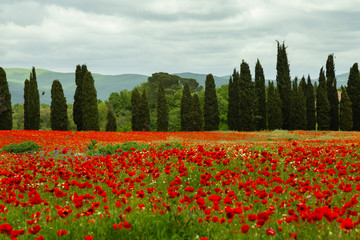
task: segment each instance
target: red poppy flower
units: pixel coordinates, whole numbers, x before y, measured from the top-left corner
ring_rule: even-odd
[[[123,227],[127,229],[131,229],[131,226],[129,222],[125,221],[124,220]]]
[[[59,230],[57,233],[57,235],[60,236],[58,237],[63,236],[67,234],[67,231],[65,230]]]
[[[243,234],[248,232],[250,228],[249,225],[245,224],[241,227],[241,231]]]
[[[33,234],[35,234],[39,232],[40,230],[41,232],[41,226],[40,225],[36,225],[28,229],[28,233]]]
[[[275,234],[276,236],[276,232],[271,228],[267,228],[269,229],[266,229],[266,234],[274,236]]]

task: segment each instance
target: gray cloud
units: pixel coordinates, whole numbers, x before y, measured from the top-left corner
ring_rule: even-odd
[[[0,40],[0,65],[4,67],[37,67],[60,71],[73,71],[77,63],[86,63],[92,71],[106,74],[129,73],[151,74],[156,71],[213,73],[217,75],[230,75],[233,68],[238,67],[242,59],[248,62],[253,70],[257,57],[261,61],[267,78],[274,78],[276,74],[276,40],[286,41],[292,76],[301,76],[310,73],[313,78],[317,78],[320,67],[324,65],[328,54],[335,53],[337,74],[346,72],[354,62],[359,61],[360,51],[359,10],[355,9],[356,0],[341,2],[335,0],[329,1],[322,0],[318,1],[252,0],[237,1],[225,0],[208,1],[204,0],[154,0],[146,1],[108,0],[102,1],[74,0],[23,0],[17,1],[3,0],[0,4],[0,30],[3,34]]]

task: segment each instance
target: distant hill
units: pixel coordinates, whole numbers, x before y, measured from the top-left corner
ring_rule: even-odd
[[[102,100],[107,100],[111,92],[119,92],[125,89],[130,90],[144,82],[146,82],[149,76],[145,75],[137,74],[105,75],[94,73],[93,74],[95,81],[95,86],[97,90],[98,98]],[[75,71],[72,73],[65,73],[57,72],[41,69],[36,69],[39,92],[40,92],[40,103],[50,104],[51,100],[51,87],[53,80],[58,79],[62,84],[67,103],[73,103],[73,98],[76,87],[75,82]],[[23,98],[24,80],[29,79],[30,69],[14,68],[5,68],[12,98],[12,104],[23,103]],[[184,73],[175,73],[173,74],[183,78],[192,78],[198,81],[201,86],[205,87],[206,74],[191,73],[188,72]],[[225,84],[228,84],[230,76],[214,76],[216,87],[220,87]],[[348,72],[337,76],[337,85],[338,87],[347,85]],[[317,79],[312,79],[313,81],[317,81]]]
[[[106,100],[112,92],[118,92],[125,89],[132,90],[135,86],[139,85],[143,82],[147,82],[148,76],[145,75],[135,74],[109,75],[93,74],[95,81],[95,86],[97,90],[98,99]],[[74,92],[76,88],[75,81],[75,73],[64,73],[56,72],[40,69],[36,69],[38,86],[40,95],[40,103],[50,104],[51,100],[51,87],[53,80],[58,79],[62,84],[67,103],[73,103]],[[23,98],[24,80],[29,79],[30,69],[4,69],[6,73],[12,98],[12,104],[23,103]],[[45,95],[41,95],[44,91]]]

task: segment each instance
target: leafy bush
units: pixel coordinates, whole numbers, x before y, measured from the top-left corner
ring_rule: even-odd
[[[87,146],[89,150],[87,153],[89,155],[114,155],[118,150],[127,151],[140,151],[144,149],[150,149],[151,147],[150,145],[146,144],[139,144],[135,142],[125,142],[121,144],[108,144],[104,146],[97,146],[97,141],[91,139],[91,143],[87,145]]]
[[[35,142],[29,141],[25,141],[27,142],[17,143],[13,143],[9,145],[4,145],[2,149],[4,152],[21,154],[22,153],[27,153],[32,152],[39,151],[42,146],[39,145]]]

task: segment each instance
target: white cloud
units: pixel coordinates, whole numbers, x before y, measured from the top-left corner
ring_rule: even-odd
[[[267,78],[274,78],[276,74],[276,40],[285,41],[287,45],[292,77],[310,73],[316,79],[320,68],[324,65],[328,54],[335,53],[337,73],[345,73],[360,55],[360,32],[356,26],[360,26],[359,11],[355,7],[356,0],[341,2],[334,0],[309,1],[263,0],[212,1],[174,0],[124,1],[109,0],[101,1],[80,0],[76,1],[34,0],[11,1],[5,0],[0,3],[0,30],[3,34],[0,40],[0,65],[6,67],[28,67],[33,65],[37,67],[61,71],[73,71],[76,64],[87,63],[90,70],[106,74],[127,73],[135,73],[150,74],[157,71],[176,72],[188,71],[221,75],[231,74],[233,68],[239,66],[242,59],[248,62],[253,70],[257,57],[261,61]]]

